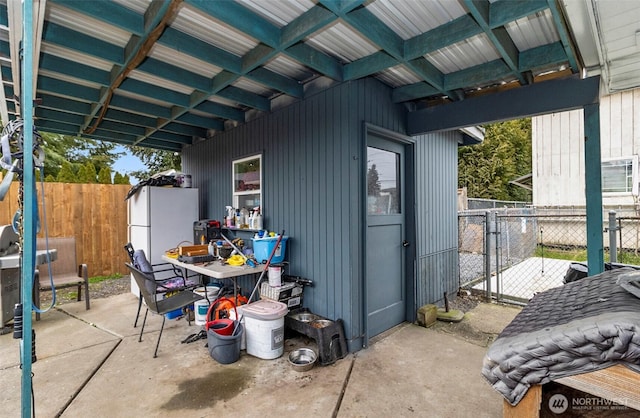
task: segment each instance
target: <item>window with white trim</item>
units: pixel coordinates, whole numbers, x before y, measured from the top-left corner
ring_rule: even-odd
[[[260,211],[262,214],[262,182],[261,155],[256,155],[233,161],[233,183],[232,187],[233,193],[233,204],[235,208],[240,209],[244,207],[250,210],[256,207],[260,206]]]
[[[633,156],[607,160],[602,162],[601,168],[602,182],[602,189],[603,193],[614,193],[618,194],[623,193],[638,194],[638,155]]]

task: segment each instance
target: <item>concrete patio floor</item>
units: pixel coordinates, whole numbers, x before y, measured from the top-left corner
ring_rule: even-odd
[[[307,372],[293,371],[287,361],[288,351],[300,346],[315,346],[314,340],[301,336],[286,339],[284,356],[274,360],[263,360],[242,352],[240,360],[232,365],[220,365],[210,357],[203,339],[189,344],[180,343],[185,337],[200,330],[193,324],[190,328],[184,319],[167,321],[156,359],[152,356],[161,321],[159,316],[149,316],[142,342],[138,342],[139,329],[132,326],[138,301],[132,294],[92,300],[91,310],[85,311],[83,302],[62,305],[42,316],[42,321],[34,322],[38,360],[32,365],[36,417],[129,417],[133,416],[156,417],[390,417],[500,417],[502,413],[502,397],[481,377],[480,370],[487,344],[477,343],[500,331],[517,313],[516,309],[495,305],[481,304],[469,313],[461,324],[472,330],[468,335],[479,337],[474,340],[450,332],[449,326],[442,323],[428,329],[405,323],[387,332],[368,347],[329,366],[317,366]],[[21,415],[21,379],[19,342],[8,334],[0,336],[0,416],[16,417]]]

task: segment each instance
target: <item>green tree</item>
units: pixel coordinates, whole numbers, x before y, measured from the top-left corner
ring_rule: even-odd
[[[112,184],[111,177],[111,170],[107,167],[102,167],[99,172],[98,175],[97,180],[99,184]]]
[[[78,169],[76,181],[76,183],[81,183],[86,184],[84,183],[89,183],[89,175],[87,172],[87,168],[85,165],[81,165]]]
[[[367,176],[367,196],[379,196],[381,189],[381,184],[379,180],[379,174],[377,170],[376,164],[372,164],[372,166],[368,169]]]
[[[77,183],[77,175],[73,172],[70,162],[64,161],[61,168],[58,173],[57,178],[56,176],[56,181],[66,183]]]
[[[527,118],[485,125],[485,139],[481,144],[458,148],[458,187],[467,187],[468,197],[507,200],[531,201],[531,192],[509,183],[511,181],[521,176],[531,173],[531,119]]]
[[[114,175],[113,184],[130,184],[128,176],[125,176],[118,172],[117,171]]]
[[[125,153],[115,151],[117,144],[85,138],[79,138],[72,136],[42,132],[43,142],[43,148],[45,152],[44,169],[45,177],[50,174],[56,179],[63,165],[63,162],[68,162],[74,167],[73,170],[78,171],[80,167],[90,161],[94,166],[96,173],[104,167],[111,168],[116,160]]]
[[[92,184],[97,183],[97,172],[96,167],[93,163],[92,161],[88,160],[84,165],[86,168],[87,179],[86,183],[88,183]]]
[[[70,165],[61,176],[65,182],[81,182],[74,173],[80,173],[83,182],[95,183],[97,179],[97,173],[104,168],[110,169],[115,162],[125,152],[116,152],[117,144],[90,139],[44,132],[40,132],[42,139],[42,145],[45,155],[43,166],[45,181],[57,181],[65,163]],[[82,171],[81,167],[85,166],[90,162],[93,168],[87,166]],[[39,179],[41,174],[37,173],[35,178]]]
[[[128,148],[133,155],[138,157],[147,168],[147,171],[137,170],[130,174],[139,179],[144,179],[148,178],[156,173],[172,169],[179,171],[181,170],[181,158],[180,153],[168,151],[160,150],[137,146],[128,146]]]

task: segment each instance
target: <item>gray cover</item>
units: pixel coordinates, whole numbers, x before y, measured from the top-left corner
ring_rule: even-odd
[[[618,284],[618,279],[626,287],[632,286],[636,289],[640,280],[640,271],[622,268],[589,277],[537,294],[503,331],[489,348],[483,363],[482,374],[511,405],[516,405],[524,396],[531,385],[543,384],[556,379],[606,368],[615,364],[622,364],[640,373],[640,299]]]

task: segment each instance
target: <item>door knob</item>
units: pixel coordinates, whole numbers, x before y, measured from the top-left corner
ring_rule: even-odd
[[[410,244],[407,240],[403,240],[402,244],[403,248],[404,246],[405,248],[410,246]]]

